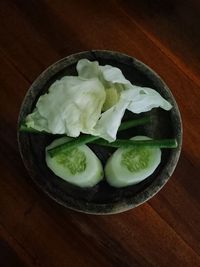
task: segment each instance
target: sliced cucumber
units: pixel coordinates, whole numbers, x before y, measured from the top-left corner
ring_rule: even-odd
[[[139,183],[140,182],[145,179],[153,173],[158,166],[161,160],[161,151],[159,148],[145,147],[131,147],[121,148],[117,149],[114,153],[109,159],[106,165],[105,170],[105,174],[107,181],[111,186],[118,187],[123,187]],[[144,136],[137,136],[130,139],[132,140],[147,140],[151,138]]]
[[[58,176],[68,182],[81,187],[91,187],[97,184],[101,180],[103,179],[103,168],[101,162],[89,147],[85,145],[82,145],[75,148],[72,148],[64,152],[60,152],[53,157],[50,156],[47,150],[57,146],[72,139],[67,137],[63,137],[53,141],[50,145],[46,147],[46,162],[48,167]]]

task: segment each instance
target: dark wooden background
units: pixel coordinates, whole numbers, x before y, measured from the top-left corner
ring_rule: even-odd
[[[0,155],[0,266],[5,267],[31,266],[52,267],[103,267],[156,266],[165,267],[200,267],[200,115],[200,0],[153,0],[140,0],[136,1],[108,0],[102,1],[82,0],[0,0]],[[166,82],[175,96],[181,111],[184,129],[183,149],[179,163],[173,176],[164,188],[149,202],[131,211],[111,216],[94,216],[81,214],[62,208],[42,193],[31,181],[20,158],[16,140],[16,128],[18,112],[25,93],[35,78],[50,64],[72,53],[91,49],[104,49],[120,51],[140,59],[154,69]]]

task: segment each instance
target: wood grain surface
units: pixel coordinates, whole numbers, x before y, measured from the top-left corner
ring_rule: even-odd
[[[7,267],[27,266],[56,267],[112,266],[119,267],[139,266],[172,267],[178,266],[191,267],[200,267],[200,116],[199,108],[200,102],[200,34],[199,30],[200,16],[200,4],[198,0],[174,1],[142,0],[138,1],[104,0],[100,1],[62,0],[0,0],[0,102],[0,162],[1,173],[0,186],[0,266]],[[149,202],[131,211],[111,216],[99,216],[85,215],[65,209],[52,201],[32,183],[22,163],[17,146],[16,135],[17,118],[22,100],[29,86],[40,73],[53,62],[73,53],[91,49],[105,49],[123,52],[135,57],[152,67],[165,81],[170,88],[176,99],[182,115],[184,131],[183,148],[179,163],[172,177],[165,187]]]

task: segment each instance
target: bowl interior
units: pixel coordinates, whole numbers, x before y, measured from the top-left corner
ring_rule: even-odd
[[[151,110],[148,114],[151,116],[151,124],[143,126],[139,126],[119,133],[117,137],[124,138],[129,138],[138,135],[146,135],[153,138],[177,138],[180,146],[176,149],[166,149],[162,150],[162,159],[160,165],[153,174],[139,184],[119,189],[109,186],[105,180],[104,180],[92,188],[87,188],[83,189],[66,182],[55,175],[47,166],[45,162],[45,147],[58,137],[54,135],[18,133],[20,149],[25,165],[34,181],[49,195],[64,206],[85,212],[94,213],[114,213],[122,211],[138,205],[146,200],[156,193],[167,181],[177,162],[179,154],[181,141],[181,123],[177,105],[170,91],[159,77],[150,69],[145,65],[135,59],[122,54],[105,51],[91,51],[77,54],[66,58],[54,64],[38,77],[29,90],[22,105],[19,117],[19,123],[21,123],[27,114],[33,110],[40,95],[45,93],[51,84],[65,75],[77,75],[76,68],[77,61],[81,58],[87,58],[90,60],[97,60],[102,65],[110,64],[121,69],[125,77],[134,84],[154,88],[164,97],[172,103],[173,109],[167,112],[159,108]],[[107,160],[116,149],[97,146],[91,144],[90,147],[96,154],[105,166]],[[123,120],[127,120],[144,116],[144,113],[137,115],[127,111],[124,116]]]

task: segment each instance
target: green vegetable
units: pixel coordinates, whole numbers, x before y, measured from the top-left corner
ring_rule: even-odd
[[[146,146],[150,147],[169,148],[175,148],[177,147],[177,143],[176,139],[168,139],[150,140],[142,140],[144,139],[138,140],[134,140],[118,139],[115,141],[110,143],[105,140],[101,139],[97,139],[99,140],[94,140],[91,142],[99,145],[113,147],[117,148],[122,147],[128,147],[132,146],[137,147],[144,147]]]
[[[84,135],[86,136],[81,136],[68,142],[64,143],[60,145],[50,149],[48,151],[51,157],[52,157],[58,153],[59,153],[73,147],[78,147],[76,146],[92,142],[99,139],[99,137],[98,136]],[[143,125],[149,122],[150,122],[150,117],[148,116],[142,118],[128,121],[123,122],[120,127],[119,130],[120,131],[128,129],[139,125]]]
[[[105,174],[107,181],[111,186],[116,187],[123,187],[128,186],[139,183],[151,175],[155,170],[158,166],[161,160],[161,151],[158,147],[150,148],[145,146],[131,147],[129,147],[117,149],[107,162],[105,169]],[[140,140],[144,142],[146,140],[150,141],[150,138],[143,136],[137,136],[130,139],[134,141]]]
[[[41,133],[41,131],[35,129],[30,127],[27,127],[23,122],[20,126],[19,131],[23,132],[32,133]],[[47,133],[44,131],[42,131],[42,133]]]
[[[48,152],[51,157],[53,157],[58,154],[62,152],[64,152],[70,149],[78,147],[78,146],[86,144],[91,142],[97,139],[98,139],[98,137],[90,135],[86,135],[82,136],[78,137],[80,138],[73,139],[70,141],[62,142],[61,144],[53,146],[48,148]]]
[[[142,118],[134,119],[127,121],[122,122],[118,130],[119,131],[121,131],[129,129],[133,127],[134,127],[147,124],[151,122],[151,120],[150,116],[143,116]]]
[[[55,157],[52,158],[47,151],[52,148],[70,140],[68,137],[63,137],[53,141],[50,145],[46,147],[46,162],[48,167],[58,176],[68,182],[81,187],[91,187],[96,185],[99,181],[103,179],[103,170],[102,165],[100,161],[90,148],[85,145],[80,145],[77,147],[72,147],[66,151],[58,153]]]

